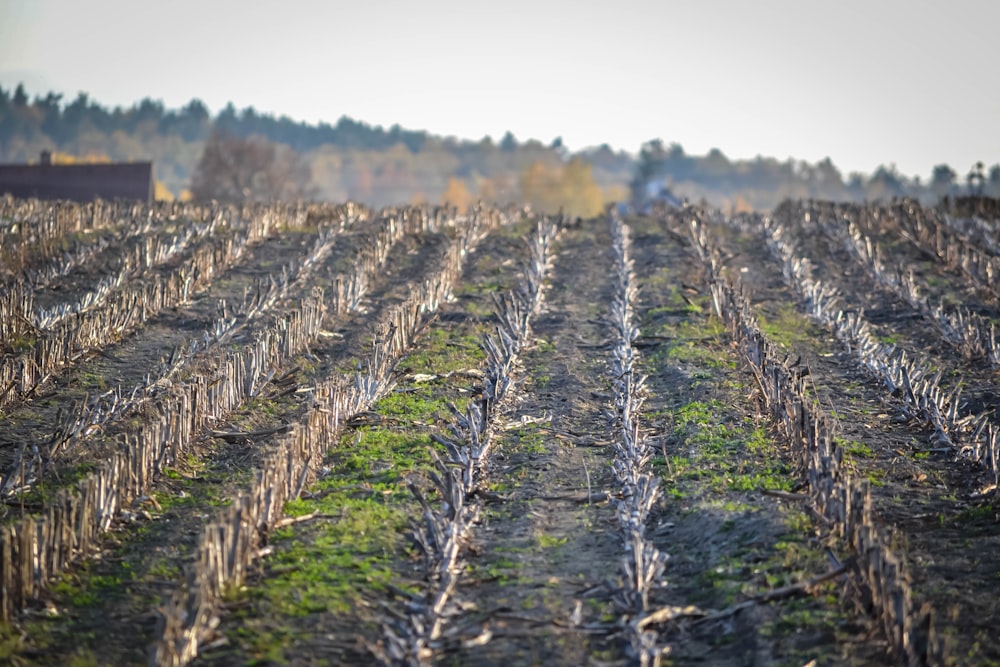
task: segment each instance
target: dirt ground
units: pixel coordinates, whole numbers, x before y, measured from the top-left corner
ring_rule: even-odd
[[[469,544],[457,597],[463,610],[434,660],[441,664],[616,664],[628,661],[620,624],[625,618],[613,599],[620,586],[623,547],[615,515],[617,491],[610,467],[613,432],[608,417],[611,398],[609,367],[612,333],[607,320],[612,291],[608,222],[600,219],[567,229],[560,239],[541,314],[533,324],[534,344],[524,356],[517,399],[505,416],[508,426],[489,477],[494,491]],[[726,609],[766,590],[824,575],[830,568],[822,538],[798,504],[765,495],[760,491],[790,489],[797,484],[779,442],[774,442],[746,392],[747,381],[709,309],[698,266],[682,243],[649,220],[636,222],[636,271],[643,290],[638,314],[643,324],[644,369],[651,377],[643,423],[666,454],[653,460],[665,488],[651,531],[657,546],[670,555],[666,578],[654,595],[657,605],[695,606],[704,613]],[[831,581],[811,595],[751,607],[717,622],[682,622],[659,629],[661,641],[677,664],[803,664],[814,658],[825,664],[870,664],[886,661],[884,646],[870,640],[868,620],[840,598],[838,585]],[[286,573],[265,570],[249,587],[249,600],[234,603],[224,646],[205,654],[204,665],[229,665],[251,660],[299,665],[370,663],[364,646],[380,640],[370,603],[383,595],[380,584],[354,594],[369,602],[345,606],[342,620],[328,610],[300,615],[300,606],[264,592]],[[468,298],[446,306],[435,329],[448,329],[448,337],[467,337],[469,315],[454,312],[456,306],[482,313],[482,298],[477,306]],[[289,536],[297,551],[303,544],[324,542],[322,529],[309,520]],[[413,568],[393,562],[388,570],[405,572],[407,585],[415,587]],[[351,617],[369,620],[365,631],[349,630]],[[473,270],[467,280],[473,285],[494,281]],[[412,502],[403,501],[404,513],[417,514]],[[492,638],[482,645],[473,639],[486,633]],[[404,421],[393,428],[413,429]]]
[[[763,412],[759,387],[713,308],[704,267],[688,240],[683,212],[664,217],[629,217],[638,298],[635,306],[641,371],[647,376],[639,430],[657,454],[649,461],[660,491],[645,534],[669,560],[650,597],[649,611],[676,607],[676,619],[650,624],[666,665],[895,665],[886,639],[859,596],[849,548],[813,512],[803,472],[796,470],[788,444]],[[637,617],[618,603],[625,550],[617,516],[621,493],[611,469],[614,453],[611,301],[615,290],[610,224],[604,218],[567,223],[558,238],[530,339],[515,370],[513,398],[500,409],[500,436],[476,499],[481,513],[460,553],[461,570],[441,639],[432,643],[427,665],[635,665],[624,631]],[[371,665],[384,639],[383,622],[429,591],[428,574],[410,536],[423,511],[411,488],[440,503],[432,488],[434,436],[447,437],[456,412],[482,397],[483,335],[497,335],[494,296],[518,286],[533,220],[493,231],[467,259],[460,284],[400,362],[395,390],[353,420],[317,470],[320,479],[288,506],[285,524],[267,536],[267,550],[242,586],[227,596],[216,634],[195,665]],[[935,445],[928,429],[902,417],[898,401],[862,370],[829,330],[807,317],[760,236],[720,219],[708,229],[723,252],[724,272],[744,285],[765,333],[808,369],[820,405],[834,417],[851,474],[870,479],[878,522],[907,566],[916,603],[929,605],[954,665],[1000,665],[1000,643],[997,639],[1000,519],[994,495],[974,495],[988,484],[983,468]],[[273,435],[227,443],[206,439],[159,482],[151,499],[107,534],[102,550],[50,585],[48,594],[0,632],[0,658],[19,665],[144,665],[157,630],[158,609],[177,585],[203,524],[251,474]],[[60,409],[89,391],[86,381],[127,382],[158,361],[157,351],[183,340],[208,322],[215,304],[306,249],[312,239],[307,232],[279,234],[256,247],[248,261],[226,272],[200,300],[153,320],[125,342],[67,372],[40,401],[5,416],[0,441],[11,445],[44,432]],[[833,237],[807,225],[794,205],[776,213],[824,281],[838,288],[845,308],[865,312],[879,335],[932,360],[949,387],[961,382],[968,411],[996,408],[996,372],[947,349],[911,307],[875,282]],[[326,322],[327,335],[283,368],[301,388],[349,370],[365,356],[373,323],[425,273],[444,236],[427,233],[403,239],[367,296],[362,311]],[[959,275],[936,265],[886,223],[881,238],[898,262],[913,264],[935,298],[950,297],[991,318],[995,305]],[[246,405],[219,427],[242,431],[266,430],[303,418],[307,398],[277,391]],[[298,294],[304,294],[349,267],[363,230],[352,230]]]

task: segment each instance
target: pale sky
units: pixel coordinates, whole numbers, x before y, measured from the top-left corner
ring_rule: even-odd
[[[605,143],[633,153],[651,137],[679,143],[692,155],[717,147],[732,159],[760,155],[818,161],[828,155],[843,172],[871,173],[878,165],[894,163],[902,173],[928,179],[933,166],[945,161],[964,177],[974,162],[1000,163],[1000,0],[838,0],[694,1],[584,0],[568,1],[382,0],[273,2],[70,0],[0,0],[0,85],[8,90],[23,80],[32,96],[55,90],[70,100],[83,90],[104,106],[128,106],[147,96],[175,109],[198,97],[215,113],[228,102],[300,120],[336,122],[342,114],[372,124],[393,125],[471,139],[512,131],[519,140],[535,138],[547,143],[559,135],[572,150]]]

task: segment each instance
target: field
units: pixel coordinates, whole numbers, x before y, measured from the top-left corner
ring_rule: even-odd
[[[14,665],[748,665],[1000,665],[999,393],[1000,239],[994,219],[952,217],[906,200],[880,206],[788,201],[770,214],[728,215],[694,206],[637,216],[585,220],[535,215],[529,209],[366,208],[359,206],[57,205],[0,200],[0,659]]]

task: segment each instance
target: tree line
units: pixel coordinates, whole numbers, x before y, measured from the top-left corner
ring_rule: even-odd
[[[157,181],[157,196],[245,199],[301,197],[339,201],[352,199],[376,206],[420,201],[465,204],[481,199],[499,202],[525,201],[544,211],[562,208],[575,215],[596,214],[607,202],[631,199],[640,202],[652,192],[668,188],[675,196],[731,209],[770,209],[785,198],[819,198],[843,201],[911,196],[927,201],[973,193],[1000,197],[1000,165],[977,165],[964,177],[947,165],[936,166],[930,183],[902,175],[892,166],[880,166],[870,175],[841,173],[829,159],[816,163],[760,157],[750,160],[731,160],[716,148],[703,155],[688,155],[681,146],[655,139],[643,145],[636,156],[604,145],[570,153],[559,138],[545,144],[535,139],[519,140],[509,131],[497,142],[488,136],[469,141],[391,126],[387,129],[344,116],[335,123],[310,124],[258,112],[251,106],[238,111],[231,103],[214,115],[197,99],[178,109],[168,109],[159,101],[146,98],[127,108],[105,107],[82,92],[70,101],[53,92],[31,97],[20,83],[13,90],[0,86],[0,162],[35,162],[43,149],[84,160],[153,160]]]

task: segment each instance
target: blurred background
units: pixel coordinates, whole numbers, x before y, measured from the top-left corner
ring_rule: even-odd
[[[972,193],[1000,196],[1000,51],[991,32],[1000,22],[1000,3],[969,0],[931,6],[901,2],[577,2],[572,7],[556,2],[291,2],[254,6],[233,2],[177,2],[167,5],[101,0],[87,2],[0,0],[0,163],[32,163],[49,150],[55,163],[153,161],[156,198],[272,199],[276,198],[351,199],[373,205],[418,202],[526,201],[538,208],[592,216],[610,201],[703,200],[728,210],[769,209],[787,197],[853,200],[911,196],[926,200]]]

